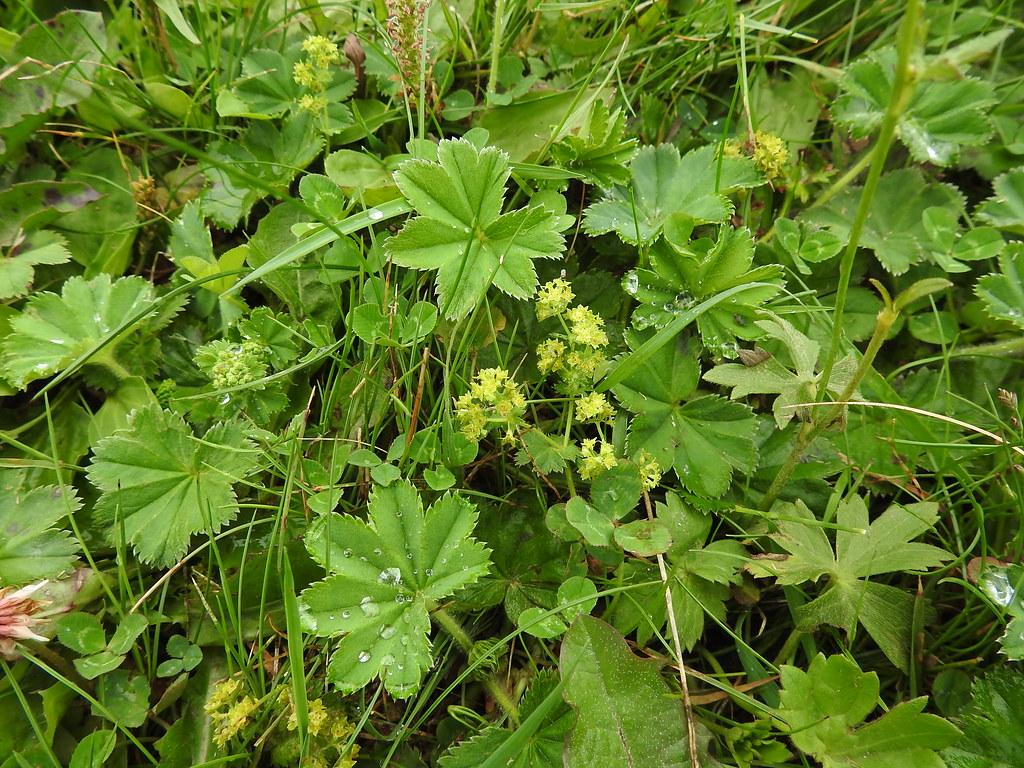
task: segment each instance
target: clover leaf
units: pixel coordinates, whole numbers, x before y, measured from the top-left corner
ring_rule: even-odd
[[[1010,322],[1024,330],[1024,243],[1010,243],[999,258],[1000,273],[986,275],[979,279],[975,291],[992,317]]]
[[[994,132],[987,116],[988,107],[997,102],[992,83],[968,77],[961,78],[942,82],[918,81],[897,123],[897,135],[917,161],[946,166],[954,163],[962,146],[982,146]],[[894,48],[886,48],[849,65],[840,82],[840,93],[833,110],[834,121],[848,127],[855,138],[869,137],[879,126],[892,98],[897,55]]]
[[[564,249],[560,218],[539,205],[501,213],[505,185],[510,173],[508,155],[492,146],[480,150],[466,139],[442,140],[437,148],[438,162],[416,159],[405,162],[394,175],[399,189],[420,215],[407,222],[401,231],[387,242],[386,251],[395,263],[416,270],[437,270],[436,289],[442,313],[449,319],[463,318],[479,304],[492,284],[510,296],[522,299],[532,296],[538,283],[532,260],[556,258]]]
[[[776,713],[791,727],[790,738],[800,750],[815,757],[826,768],[941,768],[945,765],[936,751],[953,744],[961,734],[955,726],[939,716],[922,713],[928,698],[922,697],[898,704],[882,716],[868,723],[863,722],[875,708],[879,690],[878,674],[862,672],[854,661],[840,655],[827,657],[818,653],[806,671],[787,665],[781,667],[781,707]]]
[[[638,268],[627,273],[622,283],[625,290],[641,304],[633,313],[632,322],[637,329],[662,328],[674,318],[704,300],[731,288],[752,283],[775,283],[780,278],[781,266],[769,265],[752,268],[754,245],[750,231],[721,227],[717,241],[703,237],[681,246],[662,241],[650,250],[651,269]],[[715,353],[734,351],[737,337],[752,339],[762,335],[751,323],[762,305],[780,291],[779,285],[752,285],[698,316],[697,327],[706,346]]]
[[[853,634],[859,622],[894,665],[905,671],[909,666],[913,597],[899,588],[868,580],[880,574],[905,571],[922,571],[939,565],[951,557],[947,552],[934,546],[911,541],[932,527],[938,519],[938,505],[930,502],[891,506],[869,524],[868,506],[858,495],[839,502],[836,516],[837,530],[834,552],[823,527],[802,502],[777,504],[772,510],[783,519],[772,539],[789,554],[784,560],[762,559],[752,569],[757,575],[775,575],[780,585],[794,585],[828,576],[829,585],[823,593],[797,610],[798,625],[807,629],[823,624],[840,627]]]
[[[667,223],[676,222],[692,224],[726,222],[734,208],[726,195],[737,190],[762,185],[764,180],[750,160],[739,157],[716,156],[715,147],[709,145],[692,150],[682,157],[674,145],[663,144],[641,148],[630,165],[631,180],[628,185],[617,186],[607,192],[602,200],[585,210],[583,229],[593,235],[615,232],[623,241],[632,244],[649,244],[658,239]]]
[[[327,578],[305,590],[300,597],[306,629],[319,636],[343,636],[328,667],[328,679],[346,694],[361,688],[378,676],[389,693],[397,698],[407,698],[417,690],[426,669],[432,664],[429,611],[440,601],[488,573],[489,551],[471,537],[478,516],[474,506],[460,497],[446,494],[424,512],[419,494],[409,481],[401,481],[375,488],[369,502],[367,522],[348,515],[323,517],[307,537],[307,546],[315,560],[329,572]]]
[[[948,209],[957,219],[964,211],[964,202],[961,193],[952,185],[926,181],[920,169],[910,168],[891,172],[882,177],[871,200],[868,216],[858,242],[860,247],[872,250],[884,268],[892,274],[899,275],[930,255],[931,236],[926,223],[925,214],[936,208]],[[801,216],[803,220],[825,228],[844,242],[848,240],[862,192],[861,187],[850,187],[839,194],[826,206],[810,209]]]
[[[97,443],[88,478],[102,493],[95,507],[96,521],[108,526],[108,537],[112,542],[122,535],[133,545],[142,561],[162,565],[172,565],[187,551],[191,535],[203,531],[217,531],[238,513],[238,505],[232,485],[255,469],[255,456],[239,425],[230,423],[214,425],[199,439],[179,416],[154,405],[132,413],[128,428],[115,433]]]
[[[79,545],[67,532],[53,527],[60,520],[80,507],[80,503],[71,488],[50,486],[34,488],[22,494],[10,487],[0,487],[0,587],[22,584],[56,576],[70,567]]]
[[[638,371],[613,390],[623,406],[635,414],[631,422],[627,443],[631,455],[645,449],[652,454],[662,469],[672,467],[684,487],[696,494],[711,497],[722,496],[728,489],[733,471],[752,472],[756,462],[754,439],[756,419],[748,407],[714,395],[691,398],[695,391],[699,373],[695,357],[677,342],[665,345],[646,360]]]
[[[2,343],[2,364],[5,377],[18,388],[24,388],[29,382],[51,376],[72,364],[79,356],[96,349],[86,364],[86,372],[98,376],[100,384],[111,387],[111,374],[116,382],[130,375],[145,373],[147,366],[153,364],[157,356],[152,348],[140,350],[141,344],[156,343],[151,337],[161,321],[156,319],[143,320],[97,350],[98,345],[108,338],[128,320],[156,306],[153,286],[141,277],[125,277],[112,281],[109,275],[101,274],[89,280],[79,277],[71,277],[64,283],[60,296],[49,292],[36,293],[30,298],[24,311],[11,321],[11,332]]]
[[[655,504],[656,519],[671,535],[672,542],[665,556],[676,623],[683,648],[691,649],[703,635],[706,615],[723,622],[726,616],[726,602],[730,597],[730,586],[741,582],[739,571],[748,556],[739,541],[722,539],[707,542],[712,530],[712,516],[696,510],[684,503],[676,494],[668,492],[664,501]],[[622,567],[625,580],[636,585],[630,590],[630,599],[615,601],[611,619],[618,630],[626,634],[636,631],[638,643],[645,644],[665,625],[668,619],[664,588],[661,584],[657,566],[639,561],[629,561]]]
[[[759,360],[751,359],[755,355],[746,355],[743,364],[730,363],[719,365],[702,376],[707,381],[732,388],[731,399],[735,400],[753,394],[778,394],[772,407],[776,422],[781,430],[797,415],[807,421],[807,408],[795,408],[800,404],[815,401],[820,374],[816,372],[820,346],[782,318],[774,317],[754,323],[769,337],[778,341],[788,352],[793,370],[782,363],[776,356],[765,353]],[[828,391],[837,395],[843,392],[856,371],[856,359],[848,354],[834,365],[828,384]]]

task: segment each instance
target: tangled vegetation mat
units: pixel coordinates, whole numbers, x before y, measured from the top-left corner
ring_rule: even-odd
[[[12,0],[0,19],[0,768],[255,766],[442,768],[1019,768],[1024,760],[1024,469],[1024,22],[1014,0],[642,0],[233,0]]]

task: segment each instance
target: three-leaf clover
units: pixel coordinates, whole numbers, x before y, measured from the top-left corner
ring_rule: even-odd
[[[0,487],[0,587],[18,585],[56,576],[71,566],[78,544],[67,532],[53,527],[62,518],[78,510],[80,503],[71,488],[55,486],[37,487],[20,494],[15,488]]]
[[[748,557],[739,541],[724,539],[707,542],[712,530],[712,516],[693,509],[673,493],[667,493],[665,500],[655,504],[656,519],[670,532],[672,541],[665,556],[674,613],[682,647],[691,649],[703,635],[706,615],[721,621],[726,617],[726,602],[730,596],[730,585],[740,582],[739,572]],[[612,622],[619,630],[627,634],[636,631],[638,642],[647,643],[668,619],[664,588],[659,582],[649,586],[635,586],[628,599],[619,599],[614,605]],[[658,568],[648,563],[629,561],[622,568],[627,581],[650,582],[659,580]]]
[[[914,597],[899,588],[869,580],[875,576],[892,572],[923,571],[939,565],[951,557],[947,552],[932,545],[911,541],[934,526],[938,518],[938,504],[923,502],[903,506],[894,504],[869,523],[867,504],[858,496],[852,496],[838,503],[836,516],[837,532],[834,552],[823,527],[803,503],[779,503],[773,509],[783,520],[771,538],[789,554],[781,560],[771,558],[759,560],[751,570],[760,575],[775,575],[780,585],[793,585],[828,577],[829,585],[823,593],[797,610],[798,626],[808,629],[824,624],[840,627],[852,635],[860,623],[894,665],[903,670],[908,669]]]
[[[474,506],[460,497],[446,494],[425,511],[417,490],[406,480],[375,489],[370,498],[367,522],[348,515],[323,517],[307,537],[307,545],[314,559],[329,572],[326,579],[306,589],[300,597],[306,629],[319,636],[343,635],[328,668],[328,679],[345,693],[358,690],[379,676],[388,692],[397,698],[407,698],[418,688],[424,673],[432,662],[429,612],[438,602],[486,574],[489,564],[488,550],[471,537],[478,516]]]
[[[941,717],[922,713],[928,698],[922,697],[898,704],[882,716],[868,723],[863,722],[876,706],[879,693],[878,674],[862,672],[854,661],[840,655],[826,657],[820,654],[814,658],[806,671],[787,665],[781,667],[781,706],[776,714],[790,726],[790,738],[799,749],[820,761],[825,768],[944,768],[945,764],[935,751],[953,744],[960,734],[956,727]]]
[[[179,416],[155,405],[133,412],[128,427],[98,442],[88,474],[90,480],[102,493],[95,507],[95,520],[108,526],[108,536],[112,542],[122,534],[134,547],[143,562],[170,566],[187,551],[191,535],[203,531],[217,531],[238,513],[238,505],[232,486],[255,469],[255,452],[238,424],[230,423],[214,425],[199,439]]]
[[[90,680],[117,669],[122,663],[138,637],[148,626],[148,619],[140,614],[130,614],[121,621],[108,642],[99,618],[92,613],[70,613],[61,619],[58,630],[58,638],[63,645],[83,655],[73,661],[77,673]]]
[[[662,242],[650,250],[651,269],[638,268],[628,272],[623,281],[623,288],[641,304],[633,312],[632,323],[637,329],[662,328],[675,317],[702,301],[726,290],[751,283],[757,283],[710,308],[697,318],[697,326],[705,345],[714,352],[730,351],[735,347],[737,337],[752,339],[760,336],[760,331],[751,324],[760,307],[780,290],[776,283],[781,273],[781,266],[769,265],[752,268],[754,245],[750,232],[722,226],[717,240],[701,238],[681,246]]]
[[[442,140],[437,148],[438,162],[412,158],[401,166],[394,176],[400,190],[420,215],[407,222],[399,233],[387,241],[386,251],[395,263],[416,270],[437,270],[436,289],[442,314],[451,319],[463,318],[476,307],[492,284],[507,295],[522,299],[532,296],[538,283],[533,260],[556,258],[564,249],[560,217],[542,207],[534,206],[501,213],[505,184],[510,174],[508,155],[493,147],[479,149],[467,139]]]
[[[113,335],[126,321],[156,306],[153,285],[139,277],[125,277],[112,281],[108,274],[100,274],[90,280],[79,277],[69,278],[63,285],[60,296],[50,292],[36,293],[30,298],[24,311],[11,321],[11,333],[3,341],[3,374],[18,389],[32,381],[51,376],[67,367],[81,355],[96,349],[86,364],[86,371],[99,375],[100,383],[110,384],[111,374],[116,382],[128,376],[142,373],[158,358],[152,346],[139,350],[139,344],[156,343],[151,335],[168,316],[144,320],[97,350],[99,344]]]
[[[945,166],[955,162],[961,146],[981,146],[989,139],[993,130],[986,111],[996,100],[993,86],[990,82],[967,77],[941,82],[920,81],[916,84],[909,101],[901,112],[896,129],[897,135],[917,161]],[[855,137],[862,138],[869,136],[878,128],[892,99],[897,55],[894,48],[885,48],[850,65],[840,80],[840,93],[833,110],[834,121],[848,127]]]
[[[807,421],[808,409],[794,406],[815,401],[820,374],[815,372],[819,356],[820,345],[799,331],[790,322],[775,316],[754,323],[770,338],[777,340],[786,350],[792,363],[792,370],[781,362],[776,356],[768,354],[758,361],[740,364],[730,363],[719,365],[703,375],[707,381],[732,388],[731,399],[735,400],[753,394],[777,394],[773,407],[774,417],[780,429],[785,427],[796,414]],[[834,365],[828,384],[828,391],[837,395],[843,392],[856,371],[856,359],[848,354]]]
[[[891,172],[882,177],[871,200],[868,216],[858,242],[859,246],[873,251],[881,264],[890,274],[899,275],[931,254],[931,234],[926,224],[925,215],[937,208],[948,209],[957,219],[963,213],[964,203],[961,193],[952,185],[927,181],[919,169],[911,168]],[[801,216],[804,220],[825,228],[844,242],[848,241],[863,189],[851,186],[836,196],[829,205],[810,209]]]
[[[615,232],[624,242],[632,244],[648,244],[658,239],[666,225],[674,223],[691,228],[695,224],[727,221],[734,208],[726,195],[737,190],[762,185],[764,181],[751,160],[740,157],[716,156],[715,147],[709,145],[695,149],[681,157],[675,145],[664,144],[641,148],[630,165],[631,179],[629,185],[617,186],[607,192],[602,200],[585,210],[583,229],[593,235]]]
[[[631,456],[644,449],[652,454],[663,470],[672,467],[684,487],[694,493],[708,497],[719,497],[728,490],[734,469],[748,474],[754,469],[756,457],[754,438],[756,423],[754,415],[747,406],[711,394],[690,399],[696,391],[699,371],[695,356],[678,343],[668,343],[648,358],[638,371],[613,390],[624,407],[635,414],[630,425],[627,444]]]

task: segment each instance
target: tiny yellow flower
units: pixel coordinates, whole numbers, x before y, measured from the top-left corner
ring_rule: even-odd
[[[575,415],[577,420],[582,422],[589,421],[603,421],[610,420],[614,415],[614,410],[603,393],[592,392],[578,398],[575,407]]]
[[[311,89],[316,89],[320,81],[320,76],[315,67],[309,61],[299,61],[294,64],[293,69],[293,79],[295,83],[303,87]]]
[[[307,707],[308,727],[308,733],[314,736],[319,734],[327,720],[328,716],[328,711],[320,698],[308,701]],[[296,713],[292,705],[287,724],[287,728],[290,732],[296,730],[298,726]]]
[[[608,342],[607,333],[603,330],[604,322],[602,318],[585,306],[577,306],[567,311],[566,316],[570,323],[569,339],[571,343],[596,349],[606,346]]]
[[[220,721],[214,735],[214,740],[219,746],[223,747],[233,738],[245,728],[258,706],[258,702],[250,696],[245,696],[231,707],[225,714],[217,716],[213,719]]]
[[[211,714],[226,708],[235,701],[242,688],[241,682],[235,678],[228,678],[219,681],[213,685],[212,691],[206,703],[204,708],[206,712]]]
[[[553,316],[562,314],[575,297],[570,284],[562,278],[555,278],[542,286],[538,291],[536,311],[538,320],[543,320]]]

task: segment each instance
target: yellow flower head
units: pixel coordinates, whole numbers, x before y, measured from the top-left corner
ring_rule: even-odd
[[[226,678],[215,683],[204,707],[205,711],[211,714],[226,708],[235,701],[242,688],[241,682],[236,678]]]
[[[469,439],[478,440],[484,436],[492,423],[503,426],[508,430],[512,429],[521,417],[526,407],[526,399],[520,387],[503,368],[492,368],[479,370],[470,384],[469,392],[455,400],[456,413],[463,434]]]
[[[340,53],[336,44],[324,36],[314,35],[306,38],[302,44],[302,48],[316,68],[324,70],[340,61]]]
[[[250,719],[258,707],[258,702],[250,696],[245,696],[231,707],[225,714],[215,716],[213,720],[218,721],[218,726],[214,734],[214,740],[219,746],[223,747],[249,724]]]
[[[653,490],[660,482],[662,477],[662,472],[659,465],[654,457],[645,449],[639,452],[634,460],[640,475],[641,483],[644,490],[649,491]]]
[[[314,115],[318,115],[324,112],[327,107],[327,101],[322,95],[304,94],[298,99],[298,104],[301,109]]]
[[[611,419],[614,415],[614,410],[603,393],[592,392],[577,398],[575,412],[576,419],[581,422],[590,421],[605,421]]]
[[[564,343],[558,339],[550,338],[539,344],[537,348],[537,354],[538,358],[537,365],[541,373],[546,374],[560,369],[563,364],[563,357],[566,351],[566,347]]]
[[[585,306],[575,306],[565,314],[570,323],[569,340],[572,343],[597,349],[608,345],[608,337],[603,328],[605,322],[602,318]]]
[[[770,180],[782,176],[789,159],[789,152],[785,141],[776,135],[769,132],[757,131],[754,138],[753,159],[759,170]]]
[[[575,297],[570,284],[562,278],[555,278],[542,286],[538,291],[536,311],[538,320],[543,320],[553,316],[562,314]]]
[[[590,438],[581,441],[578,465],[580,476],[585,480],[589,480],[603,472],[616,466],[618,462],[614,454],[613,446],[605,442],[601,443],[600,448],[596,449],[596,439]]]

